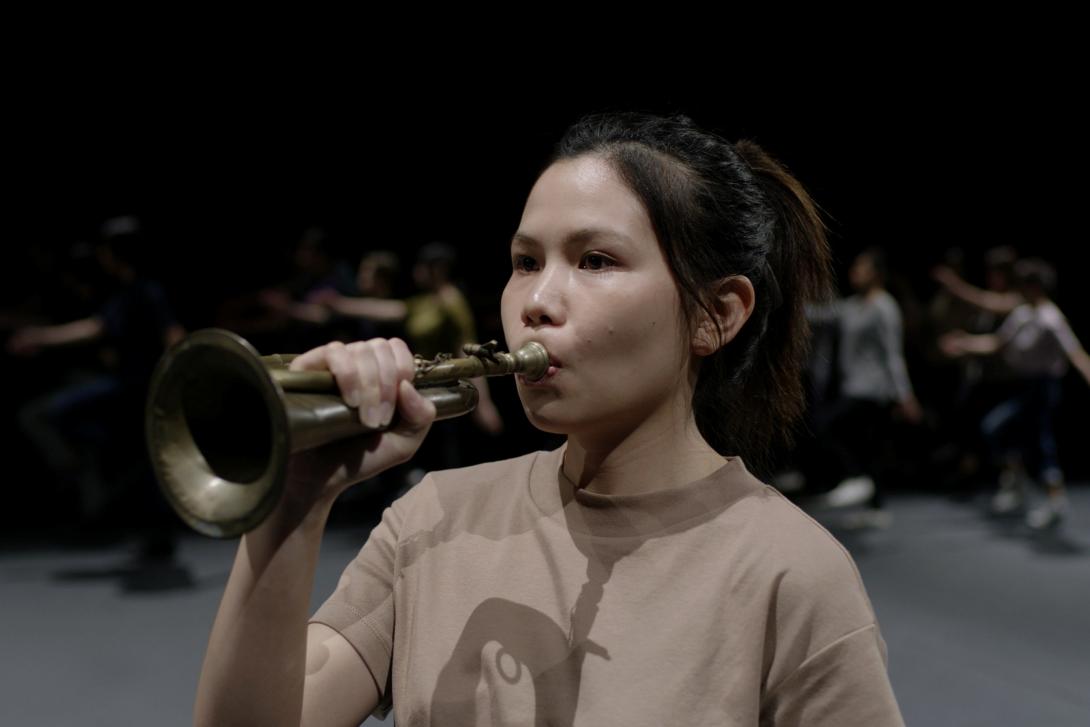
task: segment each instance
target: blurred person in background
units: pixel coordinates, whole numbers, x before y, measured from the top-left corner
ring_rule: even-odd
[[[18,417],[27,437],[40,449],[43,462],[78,489],[81,516],[89,524],[107,515],[107,510],[123,495],[133,494],[144,515],[139,557],[167,559],[173,555],[172,518],[156,489],[143,439],[144,404],[153,371],[164,351],[185,337],[185,330],[175,317],[162,284],[144,275],[142,266],[149,258],[149,241],[136,217],[118,217],[105,221],[96,250],[98,262],[112,288],[102,308],[88,317],[57,324],[29,326],[19,329],[7,340],[8,353],[29,358],[53,350],[87,344],[102,345],[110,369],[100,376],[61,389],[24,404]],[[114,467],[103,467],[104,452],[112,456]]]
[[[846,520],[847,524],[865,527],[887,527],[890,521],[889,513],[884,508],[884,481],[889,463],[883,461],[895,416],[916,424],[922,419],[922,411],[913,391],[904,358],[902,322],[899,305],[884,287],[887,272],[884,253],[877,247],[859,253],[849,269],[849,281],[854,291],[852,296],[828,304],[808,306],[808,316],[812,322],[835,322],[838,328],[837,366],[839,375],[839,396],[815,415],[820,422],[822,456],[833,461],[831,471],[838,472],[839,484],[820,498],[820,504],[834,508],[866,503],[867,509]]]
[[[946,399],[950,404],[939,419],[948,424],[946,443],[935,455],[942,462],[955,462],[954,472],[959,481],[965,484],[981,478],[994,478],[999,472],[989,470],[993,464],[988,445],[981,436],[979,422],[994,407],[1014,394],[1016,377],[1001,356],[977,357],[956,358],[960,380],[956,391]],[[1007,244],[988,249],[984,256],[984,284],[981,288],[968,282],[962,269],[949,261],[932,270],[931,277],[941,286],[933,301],[936,325],[934,350],[939,357],[950,360],[937,343],[949,332],[960,330],[975,334],[994,333],[1009,313],[1024,301],[1015,280],[1014,267],[1018,259],[1015,249]]]
[[[249,294],[222,301],[216,316],[217,324],[244,337],[261,352],[297,352],[331,339],[350,338],[349,332],[335,328],[336,322],[319,308],[307,304],[311,297],[325,292],[347,295],[356,295],[356,282],[350,266],[336,256],[331,238],[324,227],[314,226],[304,230],[290,251],[290,272],[285,280]]]
[[[346,297],[327,291],[310,296],[309,301],[323,305],[342,316],[354,316],[380,324],[401,324],[413,353],[429,360],[444,352],[461,357],[463,344],[478,342],[473,313],[463,293],[453,281],[452,276],[457,260],[456,250],[448,243],[437,241],[425,245],[419,250],[413,269],[413,280],[419,292],[404,300],[369,297]],[[435,426],[416,459],[417,467],[408,475],[413,485],[428,469],[442,469],[460,466],[463,462],[460,450],[457,423],[449,421],[439,421]],[[479,393],[479,403],[471,415],[475,424],[486,433],[497,436],[503,429],[503,421],[491,397],[487,379],[480,377],[472,380]]]
[[[333,337],[346,342],[377,337],[405,337],[404,321],[400,314],[400,306],[386,308],[372,301],[393,300],[401,267],[397,254],[387,250],[376,250],[363,254],[357,269],[354,295],[344,295],[335,288],[322,287],[307,294],[302,302],[292,302],[284,307],[285,313],[298,321],[333,327]],[[388,314],[389,309],[399,311],[392,315]],[[374,315],[366,315],[370,311]]]
[[[1025,524],[1034,529],[1046,529],[1060,524],[1068,508],[1063,473],[1059,462],[1052,420],[1060,400],[1062,381],[1071,364],[1090,384],[1090,358],[1070,327],[1064,315],[1051,299],[1056,286],[1056,271],[1050,264],[1040,259],[1024,259],[1014,265],[1019,297],[1022,302],[1013,309],[994,334],[973,334],[962,331],[951,332],[940,340],[941,347],[950,356],[978,355],[985,356],[1000,355],[1017,378],[1017,392],[990,411],[981,422],[981,430],[1000,473],[998,490],[992,500],[992,510],[998,514],[1019,512],[1025,506],[1027,467],[1033,468],[1048,494],[1045,503],[1028,511]]]

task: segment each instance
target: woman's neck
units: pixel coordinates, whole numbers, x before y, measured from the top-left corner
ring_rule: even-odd
[[[575,434],[569,436],[563,464],[564,474],[579,488],[591,492],[612,495],[638,494],[685,484],[705,477],[723,466],[726,460],[712,448],[698,431],[694,417],[689,413],[685,418],[668,417],[666,421],[646,421],[637,429],[627,433],[593,437]]]

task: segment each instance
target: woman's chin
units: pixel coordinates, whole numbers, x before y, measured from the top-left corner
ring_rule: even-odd
[[[561,411],[559,406],[550,405],[557,403],[536,403],[523,401],[524,411],[529,421],[535,428],[548,433],[557,434],[570,434],[573,429],[577,427],[578,422],[572,420],[569,412]]]

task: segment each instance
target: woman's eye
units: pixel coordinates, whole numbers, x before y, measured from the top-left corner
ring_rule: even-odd
[[[528,271],[533,271],[536,267],[536,262],[534,258],[526,255],[513,255],[513,267],[515,270]]]
[[[587,269],[596,270],[606,269],[615,265],[615,261],[601,254],[595,253],[591,253],[584,256],[583,260],[583,264]]]

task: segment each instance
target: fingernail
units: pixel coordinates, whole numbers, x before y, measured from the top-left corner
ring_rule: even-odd
[[[358,391],[353,390],[346,393],[344,396],[345,401],[349,407],[358,408],[360,403],[360,396]]]
[[[369,406],[366,410],[364,420],[365,425],[371,428],[376,429],[381,426],[381,406]]]
[[[380,420],[381,422],[381,426],[386,427],[390,425],[394,411],[394,404],[391,402],[384,402],[380,407],[381,416]]]

